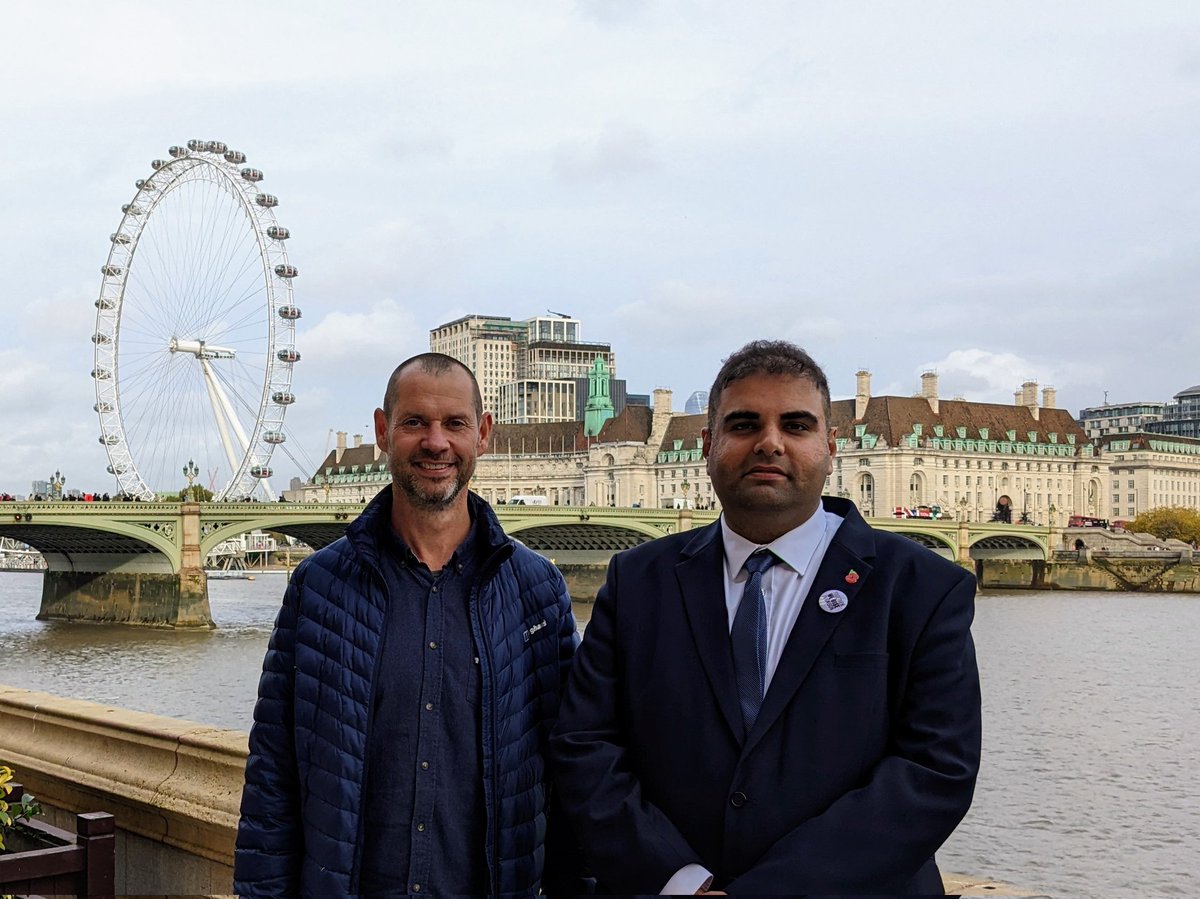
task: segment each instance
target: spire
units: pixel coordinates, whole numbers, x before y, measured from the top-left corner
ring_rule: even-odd
[[[605,421],[615,416],[611,396],[611,376],[602,357],[597,356],[588,377],[588,395],[584,419],[586,436],[597,437]]]

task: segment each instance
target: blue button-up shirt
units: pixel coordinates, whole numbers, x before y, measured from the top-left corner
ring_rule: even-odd
[[[367,752],[361,892],[364,897],[486,894],[488,882],[485,855],[486,819],[482,774],[479,661],[472,636],[469,603],[484,541],[476,535],[476,524],[442,571],[433,572],[419,561],[383,519],[381,523],[381,554],[389,601],[373,698],[373,715]]]

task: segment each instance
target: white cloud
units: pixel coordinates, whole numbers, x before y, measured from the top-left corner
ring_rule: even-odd
[[[558,147],[555,156],[555,171],[566,182],[602,181],[620,179],[652,170],[656,167],[652,152],[652,140],[646,130],[622,123],[611,123],[606,125],[594,142],[565,142]]]

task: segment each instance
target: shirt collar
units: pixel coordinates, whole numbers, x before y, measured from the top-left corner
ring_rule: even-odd
[[[769,544],[761,545],[748,540],[732,530],[723,513],[720,518],[722,539],[726,564],[731,577],[738,577],[745,562],[752,553],[764,546],[800,575],[805,574],[804,568],[813,557],[816,549],[823,539],[826,528],[826,518],[822,504],[818,506],[813,514],[799,526],[785,533]]]

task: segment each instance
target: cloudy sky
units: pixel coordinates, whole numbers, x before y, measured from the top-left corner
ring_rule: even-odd
[[[942,395],[1006,403],[1024,378],[1056,386],[1060,405],[1073,409],[1110,400],[1165,399],[1200,380],[1196,294],[1200,278],[1200,9],[1178,0],[897,4],[796,0],[739,5],[713,0],[465,0],[358,2],[55,3],[6,3],[0,51],[5,139],[0,144],[0,234],[5,251],[0,348],[0,490],[22,494],[57,467],[72,487],[110,489],[91,380],[95,307],[109,240],[150,161],[192,138],[219,139],[245,152],[278,198],[302,310],[289,445],[300,459],[319,461],[330,430],[364,431],[392,365],[427,346],[429,328],[471,312],[527,317],[553,309],[582,318],[585,339],[611,343],[632,392],[671,387],[677,407],[710,381],[723,356],[749,338],[780,335],[806,346],[828,369],[835,397],[852,395],[856,368],[872,370],[874,393],[912,394],[924,369],[939,371]],[[297,467],[277,455],[281,487]]]

